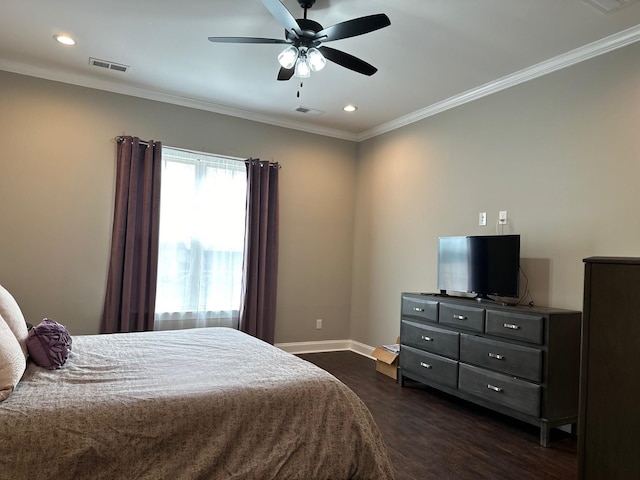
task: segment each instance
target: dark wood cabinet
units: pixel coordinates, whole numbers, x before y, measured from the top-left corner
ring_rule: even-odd
[[[580,398],[578,433],[578,478],[583,479],[640,479],[640,258],[593,257],[585,259],[584,312],[582,343]]]
[[[576,423],[578,411],[581,312],[540,307],[516,307],[490,303],[481,303],[469,299],[428,294],[402,293],[400,354],[398,382],[402,386],[406,377],[540,427],[540,445],[549,446],[549,428]]]

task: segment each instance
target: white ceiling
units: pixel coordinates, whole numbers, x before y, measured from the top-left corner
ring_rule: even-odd
[[[327,44],[373,64],[380,70],[370,78],[329,62],[324,70],[313,73],[300,90],[299,80],[277,82],[277,55],[284,46],[256,44],[213,44],[206,39],[210,36],[236,36],[283,38],[284,31],[259,0],[117,0],[103,1],[71,0],[2,0],[0,14],[0,69],[9,71],[174,103],[347,139],[361,140],[478,97],[640,39],[640,3],[630,0],[626,7],[606,13],[580,0],[317,0],[307,16],[327,27],[353,18],[378,13],[387,13],[392,26],[360,36]],[[126,74],[88,65],[91,57],[131,66]],[[52,39],[55,33],[67,33],[78,39],[75,47],[63,47]],[[296,19],[303,16],[297,0],[281,0]],[[321,111],[319,116],[294,111],[298,105]],[[349,114],[341,111],[345,103],[357,104],[359,111]],[[611,4],[619,0],[597,0]]]

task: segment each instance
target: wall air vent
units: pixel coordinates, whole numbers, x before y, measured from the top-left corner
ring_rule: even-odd
[[[637,2],[639,0],[582,0],[586,3],[593,6],[601,11],[606,13],[614,11]]]
[[[125,73],[131,67],[104,60],[97,59],[90,56],[89,64],[96,67],[112,70]]]
[[[307,115],[318,116],[322,115],[325,112],[323,111],[302,106],[299,106],[295,108],[296,113],[297,112],[302,113]]]

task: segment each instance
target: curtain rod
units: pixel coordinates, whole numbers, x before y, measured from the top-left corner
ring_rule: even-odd
[[[123,136],[116,136],[115,139],[117,143],[122,143],[124,142],[126,138]],[[139,144],[147,146],[149,146],[149,142],[141,140],[139,140]]]
[[[235,161],[243,162],[246,164],[253,160],[260,160],[252,158],[244,159],[236,157],[232,157],[219,154],[214,154],[200,151],[185,149],[177,147],[169,146],[165,146],[165,148],[182,152],[199,155],[201,154],[225,159]],[[269,166],[273,167],[282,168],[277,162],[269,162]]]
[[[202,153],[206,152],[198,152],[190,150],[173,147],[166,147],[171,149],[190,153],[196,153],[194,154]],[[280,164],[276,162],[269,162],[269,166],[273,168],[282,168]],[[117,143],[122,143],[126,140],[124,136],[116,136],[115,139]],[[230,157],[227,157],[223,155],[215,155],[211,154],[211,155],[226,158],[233,160],[237,160],[242,161],[238,159]],[[144,145],[148,147],[150,142],[139,140],[139,144]],[[246,165],[251,161],[259,159],[250,158],[243,161]]]
[[[273,168],[277,168],[280,169],[281,167],[281,165],[277,162],[273,162],[265,161],[269,163],[269,167]],[[250,158],[244,161],[245,164],[248,164],[253,161],[260,161],[260,160],[252,158]]]

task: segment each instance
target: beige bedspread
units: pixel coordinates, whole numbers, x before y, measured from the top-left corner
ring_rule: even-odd
[[[85,336],[75,336],[71,356],[62,370],[48,371],[31,364],[9,400],[0,403],[0,478],[5,479],[242,479],[391,479],[392,473],[385,448],[370,414],[359,398],[337,379],[313,365],[254,338],[229,328],[207,328],[188,330]]]

